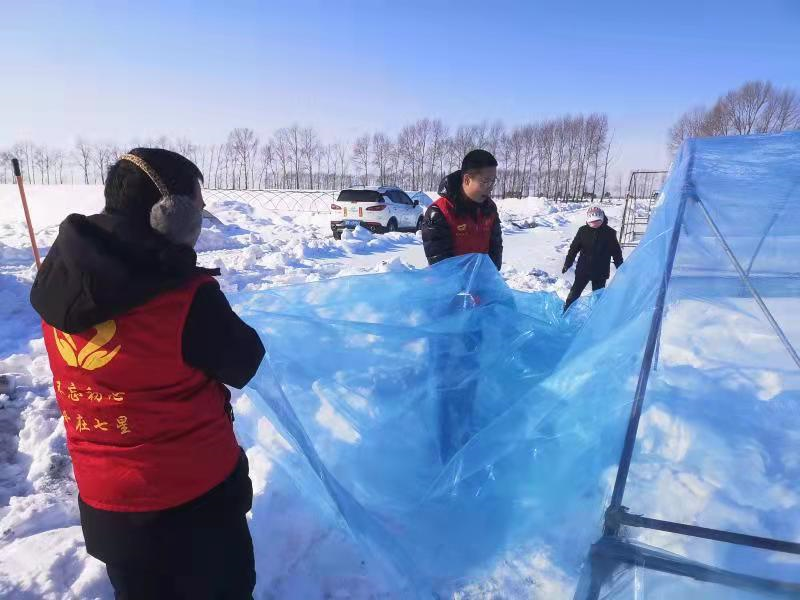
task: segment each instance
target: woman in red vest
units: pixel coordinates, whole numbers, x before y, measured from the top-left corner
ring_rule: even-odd
[[[502,233],[496,205],[491,199],[490,195],[497,178],[497,161],[489,151],[477,149],[468,153],[463,159],[461,169],[447,176],[443,181],[439,192],[442,196],[428,208],[423,222],[422,235],[424,250],[430,265],[451,257],[474,253],[488,254],[499,271],[502,264]]]
[[[251,598],[255,583],[253,548],[246,517],[253,499],[246,458],[234,435],[228,385],[241,388],[253,377],[265,353],[257,333],[236,316],[213,277],[220,273],[197,267],[194,249],[202,224],[201,173],[193,163],[179,154],[160,149],[136,148],[110,167],[105,184],[105,209],[99,215],[66,217],[34,283],[30,301],[43,320],[43,331],[78,488],[80,516],[88,553],[105,563],[118,600]]]

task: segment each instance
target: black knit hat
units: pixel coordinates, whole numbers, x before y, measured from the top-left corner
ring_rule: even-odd
[[[128,160],[119,160],[110,167],[106,178],[105,189],[106,208],[122,209],[141,220],[148,221],[151,207],[162,198],[162,194],[149,175],[139,166]],[[203,177],[197,166],[184,156],[166,149],[154,148],[135,148],[128,153],[142,159],[161,181],[169,194],[192,196],[197,180],[202,181]]]
[[[476,149],[469,152],[463,159],[461,168],[462,172],[481,169],[489,167],[497,167],[498,163],[494,156],[488,151],[481,149]]]

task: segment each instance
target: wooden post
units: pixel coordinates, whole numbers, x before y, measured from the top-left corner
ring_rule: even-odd
[[[23,183],[23,179],[18,159],[14,158],[12,160],[13,171],[16,178],[29,233],[37,269],[41,267],[41,261],[39,252],[35,238],[34,231],[28,207]]]

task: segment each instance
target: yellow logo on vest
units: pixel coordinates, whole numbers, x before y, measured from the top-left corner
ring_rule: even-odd
[[[96,334],[79,352],[75,342],[71,335],[53,328],[57,349],[68,366],[78,367],[88,371],[92,371],[104,367],[116,356],[121,348],[121,344],[109,352],[103,349],[112,339],[116,333],[116,325],[113,319],[95,326]]]

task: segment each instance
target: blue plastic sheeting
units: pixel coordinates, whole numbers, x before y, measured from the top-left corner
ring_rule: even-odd
[[[321,496],[318,501],[339,511],[350,531],[389,564],[398,587],[410,596],[445,589],[488,568],[507,551],[531,546],[533,534],[543,544],[566,551],[563,559],[577,569],[582,560],[569,545],[577,537],[589,544],[595,532],[602,498],[601,471],[614,460],[613,451],[599,451],[586,441],[590,431],[618,430],[625,419],[602,419],[588,428],[589,415],[614,412],[602,392],[590,383],[592,357],[584,358],[552,378],[585,318],[587,301],[577,305],[573,318],[561,319],[563,301],[553,294],[511,292],[488,257],[475,255],[451,260],[426,270],[346,278],[277,289],[254,296],[244,308],[245,318],[256,325],[268,345],[269,359],[250,387],[266,402],[285,435],[307,457],[310,468],[292,473],[299,478],[316,477],[325,487],[303,480],[296,487]],[[554,527],[553,517],[560,512],[584,514],[595,526],[566,521]],[[564,388],[581,397],[579,402],[565,400]],[[567,499],[559,492],[567,487],[573,491]]]
[[[244,317],[259,330],[269,354],[248,393],[291,445],[292,453],[263,446],[275,463],[292,477],[298,494],[345,535],[360,543],[370,561],[385,570],[393,597],[450,597],[467,589],[476,597],[571,597],[591,547],[599,536],[660,291],[666,285],[664,320],[624,503],[648,516],[797,540],[800,462],[796,460],[799,389],[790,352],[800,330],[788,325],[786,316],[797,310],[797,257],[800,250],[800,134],[690,141],[678,154],[646,236],[604,292],[580,301],[562,318],[562,302],[553,294],[511,292],[486,256],[457,257],[425,270],[352,277],[246,294],[236,300]],[[763,300],[758,305],[708,222],[703,205]],[[751,567],[752,575],[785,575],[791,564],[772,555]],[[237,420],[238,432],[248,443],[259,444],[258,420],[251,415]],[[701,559],[730,569],[726,551],[704,548]],[[615,589],[607,597],[662,598],[655,593]],[[698,546],[665,544],[664,549],[691,559]],[[771,485],[756,502],[753,485]],[[720,455],[715,463],[702,462],[705,450]],[[676,226],[680,227],[676,252],[669,246]],[[703,598],[731,597],[710,588]],[[502,570],[504,564],[533,566]],[[659,533],[645,542],[658,546]],[[729,425],[737,437],[726,441]],[[682,354],[682,340],[692,341]],[[749,470],[759,476],[738,477]]]
[[[800,366],[796,360],[800,342],[800,262],[800,133],[695,140],[682,148],[670,177],[668,194],[656,217],[667,220],[681,185],[686,201],[659,341],[660,361],[651,376],[624,502],[633,513],[674,522],[798,543],[800,537],[800,463],[797,459],[800,442]],[[800,597],[800,559],[798,555],[633,528],[622,531],[625,537],[647,543],[690,561],[700,561],[711,569],[763,580],[760,592],[656,572],[643,559],[629,585],[616,584],[603,598],[699,598]],[[665,224],[652,224],[649,241]]]

